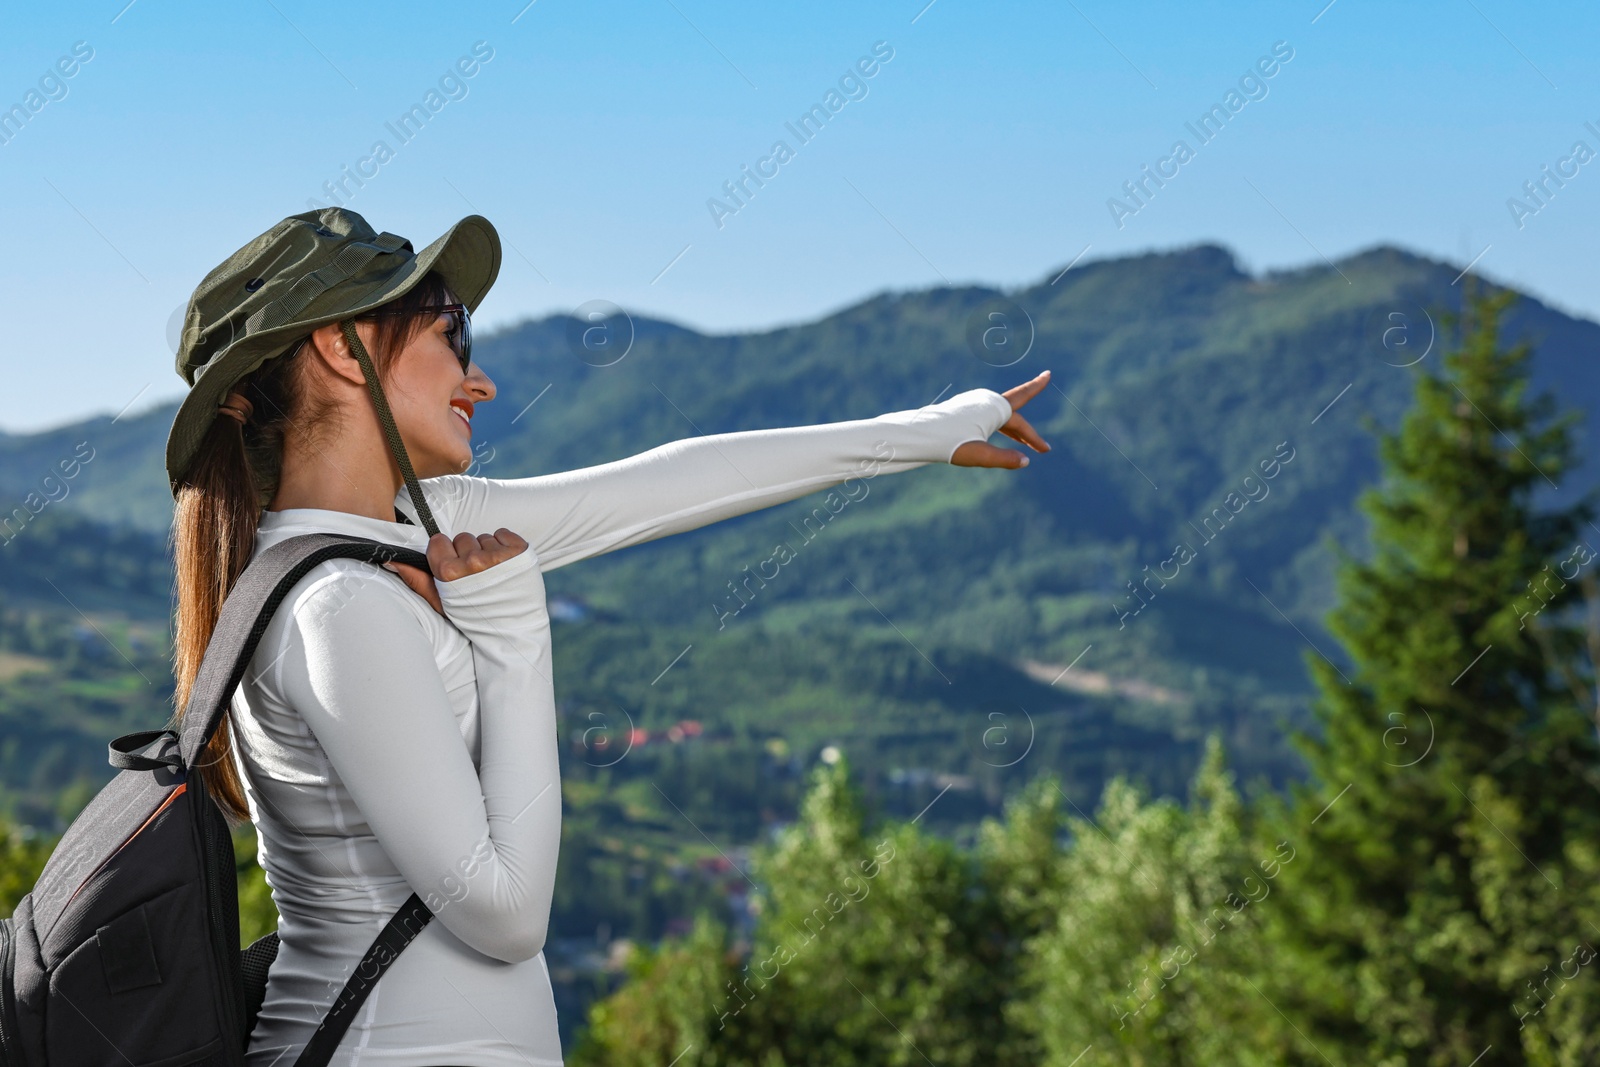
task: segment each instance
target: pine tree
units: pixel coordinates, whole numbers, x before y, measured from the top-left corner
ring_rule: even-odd
[[[1277,948],[1261,961],[1260,990],[1287,1023],[1280,1040],[1303,1063],[1446,1064],[1594,1063],[1600,1060],[1598,966],[1585,966],[1583,946],[1600,946],[1596,812],[1600,809],[1592,666],[1582,661],[1583,635],[1566,609],[1582,597],[1579,574],[1597,566],[1591,499],[1545,514],[1532,509],[1534,491],[1560,483],[1572,466],[1569,416],[1555,420],[1552,398],[1527,399],[1529,346],[1502,346],[1499,329],[1512,295],[1469,295],[1441,373],[1418,376],[1415,403],[1397,432],[1381,437],[1384,479],[1360,501],[1371,522],[1372,557],[1364,562],[1345,557],[1330,627],[1354,663],[1347,671],[1313,657],[1321,737],[1302,742],[1315,782],[1276,814],[1272,836],[1291,840],[1300,853],[1272,914]]]

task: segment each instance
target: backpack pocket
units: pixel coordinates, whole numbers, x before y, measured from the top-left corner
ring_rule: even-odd
[[[50,978],[51,1010],[45,1022],[45,1047],[51,1063],[98,1063],[153,1067],[179,1067],[212,1055],[224,1046],[212,954],[205,941],[204,901],[197,883],[176,886],[110,919],[57,964]]]

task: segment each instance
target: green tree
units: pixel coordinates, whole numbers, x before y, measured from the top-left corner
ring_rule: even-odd
[[[741,1062],[718,1048],[720,1034],[709,1007],[722,1003],[735,976],[735,956],[726,948],[727,930],[720,923],[701,915],[687,938],[669,939],[656,948],[635,948],[627,964],[627,981],[617,992],[592,1004],[576,1049],[568,1060],[575,1067],[626,1067],[668,1064],[708,1065]]]
[[[23,897],[31,891],[55,844],[55,838],[29,833],[11,824],[0,824],[0,916],[10,916]]]
[[[594,1006],[573,1065],[657,1065],[676,1061],[683,1067],[922,1064],[931,1056],[942,1065],[1018,1065],[1038,1062],[1034,1034],[1007,1022],[1004,1006],[1016,996],[1023,976],[1020,954],[1055,899],[1057,817],[1053,784],[1042,779],[1011,803],[1004,823],[987,824],[978,850],[966,853],[909,823],[870,830],[843,761],[816,773],[796,824],[758,858],[753,874],[761,886],[759,922],[748,951],[728,947],[722,928],[703,921],[689,938],[640,953],[630,966],[630,980],[618,993]]]
[[[1257,979],[1285,1020],[1279,1038],[1288,1062],[1388,1064],[1579,1064],[1600,1060],[1596,966],[1578,965],[1582,945],[1600,945],[1596,903],[1598,789],[1592,668],[1579,662],[1584,640],[1564,609],[1581,595],[1575,574],[1592,561],[1589,497],[1564,510],[1536,513],[1531,496],[1571,468],[1570,416],[1555,420],[1552,398],[1527,399],[1529,346],[1501,344],[1500,328],[1511,294],[1470,295],[1441,372],[1417,377],[1415,404],[1396,433],[1382,436],[1383,481],[1360,502],[1371,521],[1372,558],[1343,560],[1331,628],[1354,662],[1347,672],[1313,657],[1321,735],[1302,744],[1314,777],[1271,821],[1300,853],[1269,916],[1274,945]]]
[[[262,869],[258,861],[258,839],[252,827],[246,826],[234,830],[234,841],[241,942],[241,947],[246,947],[254,941],[277,929],[279,917]]]
[[[1257,845],[1250,840],[1246,810],[1225,767],[1221,745],[1212,738],[1186,807],[1169,799],[1150,800],[1121,778],[1108,785],[1095,819],[1071,818],[1072,846],[1060,856],[1050,924],[1028,947],[1029,990],[1008,1008],[1012,1021],[1040,1035],[1043,1053],[1038,1062],[1054,1067],[1067,1067],[1093,1048],[1092,1063],[1139,1065],[1275,1064],[1281,1062],[1265,1013],[1270,1011],[1248,983],[1264,950],[1261,915],[1278,906],[1277,884],[1298,858],[1292,846]]]

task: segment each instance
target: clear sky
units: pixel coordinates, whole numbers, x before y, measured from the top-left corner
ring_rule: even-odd
[[[1249,270],[1304,265],[1390,242],[1476,269],[1586,317],[1599,317],[1600,167],[1573,145],[1599,152],[1600,68],[1593,60],[1600,10],[1576,2],[1530,9],[1503,0],[1118,3],[1111,0],[954,0],[776,5],[689,0],[343,4],[309,0],[107,0],[90,4],[7,4],[0,44],[0,105],[38,109],[0,129],[0,275],[9,297],[0,429],[20,433],[179,396],[168,325],[206,271],[283,217],[332,200],[323,183],[365,167],[340,198],[376,226],[424,243],[473,210],[492,219],[508,244],[500,280],[474,320],[481,330],[600,299],[714,333],[808,320],[881,290],[952,284],[1022,285],[1082,261],[1216,240],[1233,248]],[[405,142],[387,127],[432,90],[437,111]],[[1188,128],[1232,89],[1236,109],[1206,143]],[[814,105],[837,108],[809,141],[786,128]],[[747,167],[770,175],[738,204],[722,188]],[[1147,165],[1170,175],[1137,202],[1122,191]],[[1542,206],[1522,186],[1544,178]],[[462,56],[471,78],[449,78]]]

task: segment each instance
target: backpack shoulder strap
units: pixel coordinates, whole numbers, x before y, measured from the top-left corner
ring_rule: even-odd
[[[413,893],[386,925],[359,963],[296,1061],[294,1067],[327,1067],[341,1039],[374,986],[403,949],[415,938],[434,916],[417,894]]]
[[[350,535],[317,533],[291,537],[259,553],[248,565],[227,596],[182,716],[181,754],[185,768],[194,768],[204,747],[215,732],[276,609],[296,583],[317,564],[333,558],[352,558],[370,562],[401,561],[429,570],[426,555],[410,549]]]

